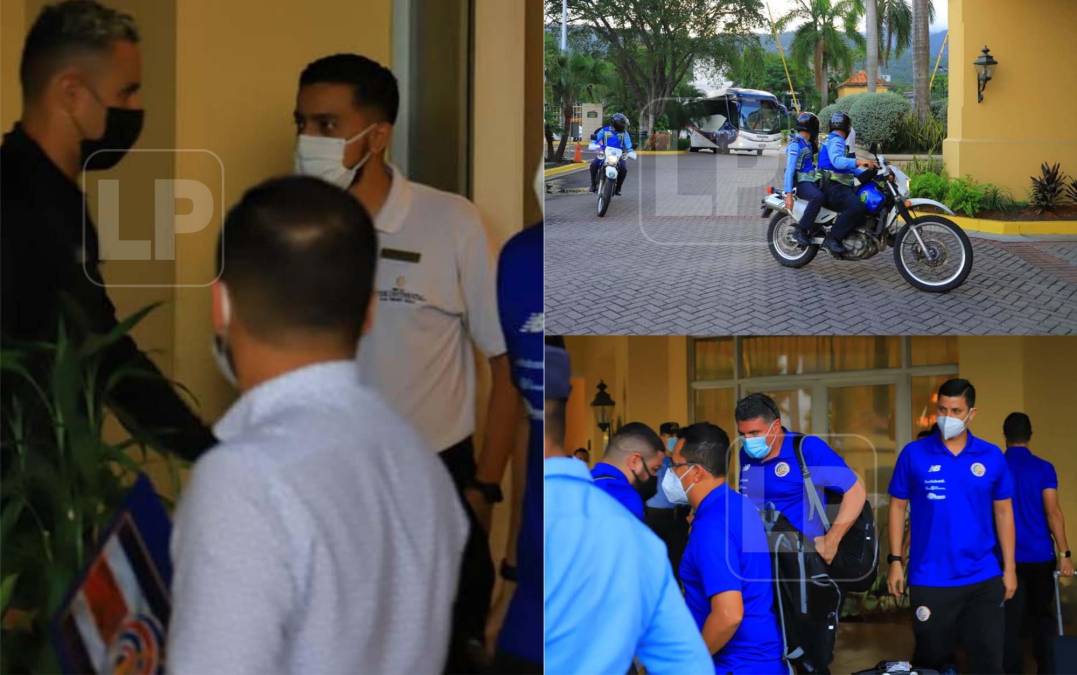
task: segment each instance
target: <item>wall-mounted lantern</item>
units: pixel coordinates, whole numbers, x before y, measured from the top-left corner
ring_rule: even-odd
[[[611,426],[612,413],[615,403],[606,390],[607,386],[601,379],[597,386],[597,392],[595,397],[591,404],[598,424],[598,428],[604,433],[608,432]]]
[[[977,57],[974,63],[978,73],[978,103],[983,101],[983,92],[988,81],[992,79],[994,69],[998,62],[990,53],[988,47],[985,45],[980,56]]]

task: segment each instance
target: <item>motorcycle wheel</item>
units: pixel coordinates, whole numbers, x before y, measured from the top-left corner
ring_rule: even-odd
[[[905,280],[917,289],[928,292],[943,293],[961,286],[971,272],[973,261],[973,250],[969,238],[959,226],[945,217],[932,214],[919,217],[908,223],[898,232],[894,242],[894,252],[895,264]],[[918,229],[920,236],[928,250],[924,250],[911,231],[914,227]]]
[[[598,204],[597,213],[598,217],[604,217],[608,209],[613,194],[614,182],[603,176],[600,180],[598,191]]]
[[[812,261],[818,252],[820,246],[815,244],[805,247],[798,245],[792,238],[793,230],[798,226],[796,220],[786,213],[778,211],[771,218],[767,233],[768,246],[773,257],[785,267],[798,268],[805,266]]]

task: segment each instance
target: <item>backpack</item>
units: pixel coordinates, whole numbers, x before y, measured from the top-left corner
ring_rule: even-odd
[[[869,501],[865,501],[860,514],[841,540],[834,558],[828,568],[830,575],[845,592],[866,592],[874,583],[878,573],[878,557],[879,549],[873,509]],[[823,507],[803,455],[802,447],[804,434],[796,434],[793,445],[802,473],[811,511],[819,514],[825,530],[829,530],[831,519],[826,508],[832,509],[832,515],[836,515],[840,497],[834,502],[830,500],[837,493],[825,490],[828,501],[828,508]]]
[[[770,505],[763,514],[770,548],[776,610],[782,634],[784,658],[800,673],[827,673],[833,654],[843,598],[841,589],[831,578],[823,560],[804,544],[804,535],[795,528],[789,520]]]

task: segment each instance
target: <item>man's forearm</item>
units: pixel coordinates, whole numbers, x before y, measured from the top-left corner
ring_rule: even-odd
[[[741,621],[725,617],[719,613],[712,611],[708,616],[702,629],[702,636],[710,654],[716,654],[726,645],[735,633]]]
[[[482,449],[477,465],[476,478],[479,482],[492,483],[500,483],[506,466],[511,456],[521,409],[521,398],[519,392],[512,385],[509,361],[507,353],[490,359],[492,385],[487,410]]]
[[[1060,508],[1056,508],[1049,514],[1048,519],[1049,527],[1056,544],[1058,551],[1063,552],[1069,550],[1068,542],[1065,531],[1065,527],[1064,516]]]
[[[903,550],[903,538],[905,527],[905,520],[907,501],[891,497],[889,509],[888,535],[889,543],[889,549],[893,555],[900,555]]]
[[[840,540],[858,518],[866,499],[866,491],[861,481],[858,478],[856,482],[843,496],[839,511],[831,525],[830,529],[826,534],[836,542]]]
[[[1014,556],[1015,548],[1015,529],[1011,502],[1006,499],[1003,503],[995,505],[995,516],[996,530],[1003,556],[1004,568],[1010,570],[1015,568]]]

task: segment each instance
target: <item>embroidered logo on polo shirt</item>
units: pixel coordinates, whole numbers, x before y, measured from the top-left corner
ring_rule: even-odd
[[[919,606],[916,610],[916,616],[919,621],[925,622],[929,619],[931,615],[931,611],[928,607],[924,606]]]
[[[985,474],[986,470],[984,465],[980,462],[976,462],[971,465],[970,469],[974,476],[981,477]]]
[[[941,469],[941,465],[935,464],[936,465],[931,465],[928,471],[929,473],[934,472],[939,472]]]
[[[422,304],[427,300],[422,294],[405,290],[406,280],[405,276],[401,275],[396,278],[394,287],[390,290],[378,290],[378,297],[380,302],[393,302],[409,304]]]
[[[536,312],[531,314],[525,323],[521,327],[519,330],[520,333],[544,333],[544,313],[540,312]]]
[[[776,476],[780,478],[785,476],[789,473],[790,467],[786,462],[782,461],[777,464],[774,471]]]

